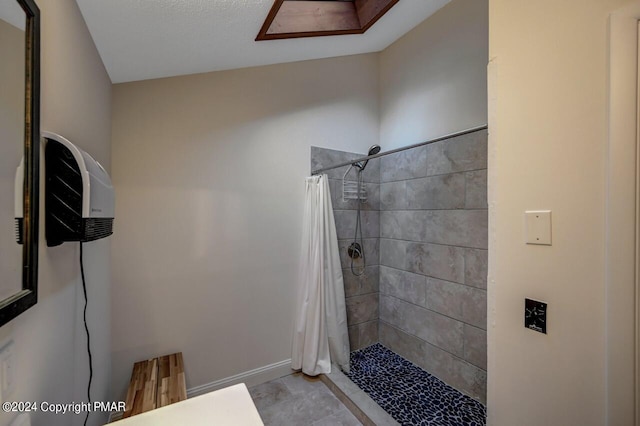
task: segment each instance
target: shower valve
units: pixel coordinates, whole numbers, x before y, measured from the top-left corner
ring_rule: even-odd
[[[362,253],[362,248],[360,244],[356,242],[352,243],[351,243],[347,250],[349,257],[353,259],[357,259],[361,257]]]

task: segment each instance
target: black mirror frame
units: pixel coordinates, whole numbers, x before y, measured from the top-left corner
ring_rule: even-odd
[[[39,189],[40,127],[40,12],[34,0],[16,0],[25,12],[26,16],[25,45],[25,102],[24,155],[24,200],[22,290],[0,302],[0,327],[37,303],[39,224]]]

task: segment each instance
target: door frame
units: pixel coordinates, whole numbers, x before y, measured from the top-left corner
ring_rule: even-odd
[[[640,290],[638,286],[638,274],[640,266],[638,259],[640,218],[638,143],[638,110],[639,86],[638,77],[640,4],[634,3],[610,14],[609,26],[608,125],[606,208],[606,245],[605,249],[606,269],[605,343],[606,349],[605,361],[606,421],[607,425],[636,424],[640,419],[640,380],[638,376],[640,369]]]

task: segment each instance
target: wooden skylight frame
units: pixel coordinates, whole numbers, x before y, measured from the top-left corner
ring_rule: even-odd
[[[275,0],[273,5],[260,31],[256,37],[256,41],[292,38],[355,34],[363,34],[400,0]]]

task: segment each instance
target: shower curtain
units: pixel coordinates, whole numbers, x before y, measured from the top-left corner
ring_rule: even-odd
[[[306,193],[303,223],[303,242],[301,252],[301,267],[298,292],[298,300],[292,354],[292,368],[312,376],[331,372],[331,362],[335,363],[344,371],[349,372],[349,344],[343,279],[327,175],[306,177]]]

